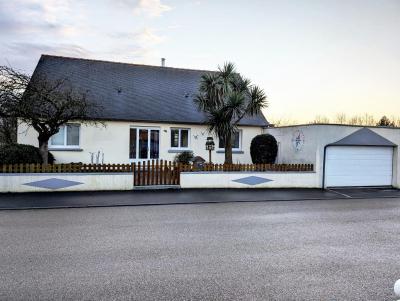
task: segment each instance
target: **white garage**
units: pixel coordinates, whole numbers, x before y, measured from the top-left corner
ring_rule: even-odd
[[[278,152],[277,163],[313,164],[316,178],[315,187],[321,188],[334,187],[389,187],[400,188],[400,128],[379,126],[371,126],[367,127],[339,124],[305,124],[301,125],[284,126],[267,128],[265,132],[274,136],[278,143]]]
[[[327,145],[325,149],[325,174],[324,172],[325,187],[331,187],[392,186],[393,172],[393,150],[396,145],[385,138],[366,128],[364,128],[334,143]]]

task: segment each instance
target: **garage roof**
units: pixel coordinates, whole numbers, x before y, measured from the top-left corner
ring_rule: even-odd
[[[351,134],[336,142],[328,145],[347,146],[384,146],[393,147],[397,145],[385,138],[371,130],[367,128],[363,128]]]

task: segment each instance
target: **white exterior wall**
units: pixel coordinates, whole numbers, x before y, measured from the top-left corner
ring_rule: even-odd
[[[319,186],[322,187],[324,151],[325,146],[335,142],[355,132],[364,127],[360,126],[328,125],[320,125],[303,125],[272,128],[268,128],[264,131],[274,136],[277,140],[279,144],[277,163],[311,163],[315,165],[315,170],[319,176]],[[389,140],[395,144],[400,146],[400,129],[377,127],[368,127],[373,131]],[[399,149],[397,146],[394,150],[393,175],[393,186],[400,188],[400,170]],[[304,146],[299,150],[295,150],[293,143],[293,136],[296,131],[301,131],[304,136]]]
[[[39,174],[38,173],[24,174],[17,173],[15,174],[0,174],[0,192],[42,192],[65,191],[96,191],[119,190],[132,190],[133,186],[133,173],[93,173],[89,174],[69,173],[61,174],[57,173]],[[56,179],[77,182],[80,184],[75,184],[68,187],[58,188],[45,188],[39,187],[39,184],[34,184],[40,181],[53,180]],[[25,185],[29,183],[31,185]]]
[[[181,179],[180,184],[182,188],[263,188],[318,188],[318,175],[314,172],[185,172],[181,174]],[[268,182],[252,185],[236,182],[236,180],[244,179],[245,178],[252,177],[261,178],[269,180]]]
[[[190,128],[189,150],[193,151],[195,156],[200,156],[208,161],[208,151],[205,150],[205,144],[208,134],[206,126],[202,125],[178,124],[159,124],[140,122],[117,122],[111,121],[105,123],[105,128],[101,125],[81,125],[80,134],[80,147],[81,151],[62,151],[50,149],[56,159],[56,163],[66,163],[75,162],[90,163],[91,157],[90,152],[96,152],[100,151],[104,153],[104,163],[129,163],[129,133],[131,127],[155,127],[160,129],[160,159],[167,160],[173,160],[177,152],[171,152],[170,143],[170,132],[171,128]],[[233,153],[233,163],[251,163],[250,148],[250,144],[252,139],[263,131],[261,127],[243,126],[239,128],[242,132],[241,154]],[[18,143],[38,146],[37,133],[33,128],[28,128],[23,124],[18,127]],[[217,153],[218,143],[218,139],[214,138],[216,145],[216,150],[212,152],[212,161],[215,163],[224,163],[224,153]]]

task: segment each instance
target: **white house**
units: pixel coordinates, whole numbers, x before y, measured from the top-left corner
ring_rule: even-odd
[[[92,118],[104,121],[105,126],[85,125],[75,121],[62,128],[59,133],[51,138],[49,146],[58,163],[81,162],[127,163],[151,159],[159,159],[172,160],[177,153],[187,150],[193,150],[194,154],[207,159],[208,155],[205,144],[208,134],[203,113],[197,110],[192,98],[197,92],[200,78],[206,71],[128,64],[43,55],[40,60],[33,75],[43,74],[51,78],[67,78],[75,89],[86,92],[96,102],[103,106],[103,114]],[[266,182],[254,187],[302,187],[375,186],[400,187],[400,157],[399,153],[400,135],[400,128],[351,126],[326,124],[312,124],[281,127],[270,127],[264,116],[260,115],[243,119],[234,138],[233,161],[243,163],[251,163],[250,146],[252,138],[261,133],[270,133],[278,140],[278,152],[277,163],[302,163],[314,165],[314,171],[302,173],[286,173],[272,172],[262,177],[267,177]],[[243,178],[243,174],[228,174],[224,175],[204,173],[184,176],[183,183],[188,183],[187,187],[200,187],[199,185],[210,187],[243,187],[236,180]],[[33,129],[21,124],[18,129],[18,143],[37,145],[37,134]],[[215,137],[216,149],[213,153],[213,162],[220,163],[224,161],[224,146]],[[261,175],[253,175],[258,179]]]
[[[197,156],[208,159],[208,153],[205,149],[205,144],[208,134],[204,114],[198,111],[193,101],[193,97],[197,92],[201,75],[209,71],[195,70],[130,64],[43,55],[40,59],[33,75],[45,74],[47,78],[67,79],[76,90],[85,92],[97,103],[103,107],[102,115],[92,117],[104,121],[104,126],[85,125],[76,120],[61,128],[58,134],[52,137],[49,143],[49,149],[55,157],[57,163],[81,162],[86,163],[96,162],[103,163],[126,163],[151,159],[173,160],[176,154],[189,149]],[[239,125],[239,130],[234,138],[233,162],[251,163],[250,150],[250,143],[253,137],[261,133],[269,125],[264,116],[262,114],[252,117],[244,118]],[[18,129],[18,143],[38,145],[36,130],[21,124]],[[213,153],[213,163],[224,163],[224,145],[214,137],[216,149]]]

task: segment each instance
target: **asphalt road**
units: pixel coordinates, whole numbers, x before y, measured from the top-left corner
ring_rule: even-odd
[[[0,209],[61,208],[71,208],[129,206],[178,204],[212,203],[235,202],[252,202],[300,200],[334,199],[341,198],[373,198],[400,197],[400,189],[394,189],[368,188],[326,190],[318,189],[297,189],[293,188],[281,189],[261,189],[253,188],[251,189],[177,189],[161,190],[106,191],[60,192],[10,193],[0,193]]]
[[[400,198],[353,199],[252,203],[231,203],[99,208],[34,210],[0,211],[0,300],[294,300],[394,300],[393,284],[400,276]]]

